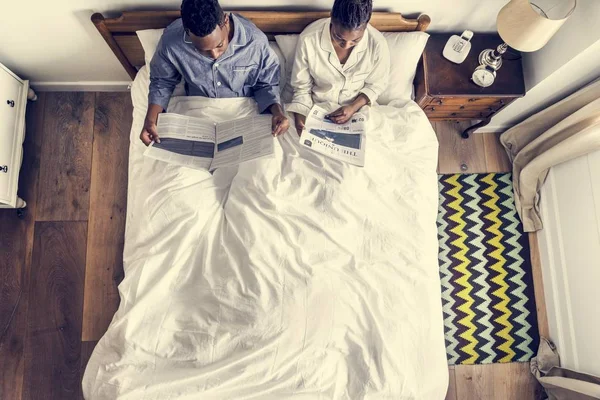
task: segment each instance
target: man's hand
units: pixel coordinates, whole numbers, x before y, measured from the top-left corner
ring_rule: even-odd
[[[272,133],[274,137],[276,137],[284,133],[288,130],[289,126],[289,122],[282,109],[279,104],[274,104],[269,108],[273,116],[272,119]]]
[[[297,131],[298,136],[301,136],[302,132],[304,129],[306,120],[306,116],[302,115],[303,114],[294,113],[295,123],[295,127]]]
[[[157,131],[156,127],[156,123],[158,116],[163,110],[162,106],[154,104],[150,104],[148,108],[145,120],[143,129],[140,135],[140,138],[147,147],[153,141],[160,144],[160,140]]]
[[[156,126],[155,122],[149,120],[145,120],[144,127],[140,135],[140,138],[147,147],[153,141],[160,144],[160,140],[157,133]]]
[[[289,122],[286,116],[284,115],[273,115],[272,120],[272,132],[273,136],[277,137],[278,136],[285,133],[288,130],[289,126]]]
[[[341,107],[326,116],[328,118],[333,122],[337,124],[343,124],[349,121],[352,116],[358,111],[352,104],[345,106]]]

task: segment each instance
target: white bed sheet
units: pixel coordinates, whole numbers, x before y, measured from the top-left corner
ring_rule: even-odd
[[[276,141],[274,158],[249,162],[240,167],[209,173],[169,165],[142,157],[144,147],[138,138],[147,105],[148,77],[144,67],[133,84],[134,120],[131,132],[127,222],[124,255],[125,277],[119,288],[122,302],[106,334],[100,340],[88,364],[83,381],[84,395],[90,399],[444,399],[448,382],[437,257],[437,140],[427,118],[415,103],[371,109],[365,168],[351,167],[300,148],[292,131]],[[178,97],[171,101],[170,110],[219,120],[254,113],[257,107],[248,99],[206,99]]]

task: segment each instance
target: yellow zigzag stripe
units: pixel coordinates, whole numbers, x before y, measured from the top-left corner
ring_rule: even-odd
[[[452,256],[461,263],[454,269],[462,275],[454,282],[460,284],[463,288],[457,295],[466,302],[457,308],[467,315],[457,322],[466,327],[466,331],[460,336],[469,342],[461,350],[471,356],[463,362],[466,364],[473,364],[477,361],[478,355],[474,349],[478,342],[474,335],[476,327],[472,322],[475,316],[473,309],[474,299],[469,295],[473,288],[469,283],[469,279],[472,275],[468,269],[469,262],[465,255],[469,249],[464,242],[467,237],[465,230],[466,224],[463,218],[465,212],[461,205],[463,198],[460,192],[461,184],[457,182],[458,175],[454,175],[448,178],[446,182],[450,183],[453,187],[447,194],[455,198],[448,206],[456,211],[448,218],[457,224],[451,231],[459,237],[451,243],[460,250]]]
[[[497,204],[499,198],[496,192],[497,184],[492,180],[493,174],[489,174],[481,180],[489,185],[483,192],[491,198],[484,204],[493,211],[484,217],[493,223],[489,230],[494,236],[488,243],[496,249],[489,254],[493,258],[498,261],[490,267],[499,274],[491,280],[501,287],[492,293],[500,298],[500,302],[492,306],[503,314],[495,320],[501,325],[505,327],[498,332],[498,336],[506,340],[498,348],[508,354],[498,361],[500,362],[509,362],[514,358],[515,354],[511,347],[514,343],[514,339],[510,334],[513,326],[508,320],[511,314],[508,307],[509,299],[506,293],[509,287],[506,282],[507,273],[504,267],[506,260],[502,255],[505,249],[501,242],[502,234],[499,229],[501,222],[498,217],[500,210]]]

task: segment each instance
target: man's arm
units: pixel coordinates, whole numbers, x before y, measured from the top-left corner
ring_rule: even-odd
[[[258,105],[259,112],[263,113],[270,110],[271,106],[276,104],[280,104],[279,88],[280,72],[279,62],[276,56],[266,42],[261,53],[262,58],[258,64],[260,68],[258,72],[258,77],[256,83],[253,88],[254,98]]]
[[[253,90],[255,100],[261,113],[268,111],[273,115],[272,124],[272,132],[275,137],[285,132],[290,127],[280,102],[279,88],[280,72],[280,67],[278,58],[266,43],[262,53],[262,58],[260,64],[259,76]]]
[[[157,50],[154,55],[150,64],[150,85],[148,99],[149,104],[144,123],[144,127],[140,135],[140,138],[144,144],[148,146],[153,141],[160,142],[156,128],[158,115],[166,109],[174,89],[181,79],[181,75],[165,54],[162,38]]]

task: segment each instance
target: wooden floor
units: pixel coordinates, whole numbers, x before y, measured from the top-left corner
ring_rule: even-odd
[[[122,267],[123,236],[125,226],[128,143],[132,109],[129,93],[40,93],[38,102],[29,104],[24,161],[20,179],[20,194],[28,203],[26,218],[19,221],[14,210],[0,210],[0,400],[29,399],[68,400],[82,398],[80,384],[86,363],[95,345],[107,328],[119,302],[117,287],[123,276]],[[524,400],[536,398],[537,386],[532,378],[527,364],[496,364],[483,366],[450,366],[450,386],[447,399],[481,399]],[[461,140],[457,132],[464,125],[443,122],[434,124],[440,143],[439,173],[508,171],[510,166],[495,134],[474,134],[469,140]],[[533,251],[536,296],[541,332],[547,332],[537,252]],[[537,245],[532,235],[532,250]]]

